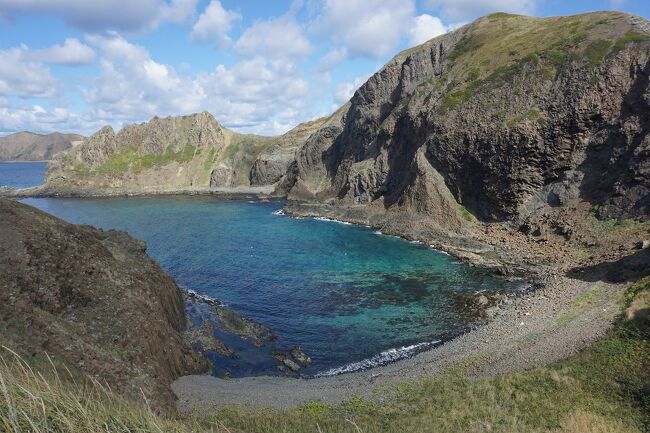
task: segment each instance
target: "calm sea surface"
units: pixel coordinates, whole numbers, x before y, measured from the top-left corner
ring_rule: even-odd
[[[149,198],[75,199],[27,199],[22,201],[71,222],[124,230],[148,243],[148,251],[181,286],[218,299],[245,316],[263,323],[279,336],[278,345],[284,349],[298,344],[315,362],[305,374],[331,374],[373,366],[410,355],[431,346],[433,342],[454,336],[477,323],[457,306],[458,296],[484,290],[513,291],[519,286],[488,275],[484,270],[467,265],[427,246],[380,234],[369,228],[318,219],[298,219],[281,215],[282,202],[223,201],[210,197],[157,197]],[[252,350],[248,359],[246,353],[236,361],[212,357],[215,364],[236,376],[274,373],[277,362],[271,364]],[[25,173],[16,174],[16,169],[24,164],[0,164],[0,179],[23,178],[21,186],[37,184],[44,174],[44,165],[27,164]],[[226,344],[239,345],[231,338]],[[41,174],[34,174],[40,165]]]
[[[47,165],[46,162],[5,163],[0,162],[0,187],[21,188],[37,186],[43,184]]]

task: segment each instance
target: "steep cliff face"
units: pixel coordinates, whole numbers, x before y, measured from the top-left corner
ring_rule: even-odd
[[[53,359],[110,385],[112,389],[139,400],[144,394],[156,408],[173,409],[173,395],[168,386],[180,375],[200,372],[207,369],[206,361],[183,342],[181,334],[186,328],[183,298],[178,287],[145,252],[144,242],[133,239],[124,232],[98,230],[92,227],[71,225],[26,205],[0,199],[0,332],[3,344],[32,359],[45,357],[45,352]]]
[[[205,112],[188,116],[161,118],[156,117],[146,123],[126,126],[117,133],[109,126],[103,128],[68,153],[57,158],[50,164],[45,187],[55,191],[97,190],[106,191],[119,189],[156,190],[194,188],[227,188],[241,186],[271,185],[278,181],[294,158],[296,150],[321,123],[316,121],[301,125],[284,135],[276,137],[237,134],[220,125],[211,114]]]
[[[594,204],[601,218],[648,218],[650,211],[650,84],[650,26],[646,20],[621,13],[595,13],[569,17],[535,18],[496,13],[397,55],[359,89],[337,117],[313,134],[303,147],[278,188],[290,198],[328,203],[340,206],[362,206],[377,212],[406,211],[437,218],[439,224],[451,230],[473,215],[484,221],[518,220],[542,207],[559,206],[578,198]]]
[[[37,134],[29,132],[18,132],[4,137],[0,137],[0,161],[43,161],[52,159],[54,156],[69,149],[83,140],[83,136],[75,134],[63,134],[57,132],[45,135]]]

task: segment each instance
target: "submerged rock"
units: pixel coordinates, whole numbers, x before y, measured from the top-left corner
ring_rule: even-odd
[[[290,359],[285,357],[282,361],[284,365],[294,372],[298,372],[299,371],[301,367],[296,363]]]
[[[506,295],[498,292],[482,292],[469,295],[463,294],[457,295],[454,305],[457,309],[460,312],[465,316],[476,319],[493,319],[498,313],[501,306],[506,303],[508,299]]]
[[[310,367],[312,363],[311,359],[307,354],[303,352],[299,346],[295,346],[291,349],[290,353],[293,358],[304,367]]]
[[[191,328],[186,331],[185,336],[186,340],[193,346],[198,345],[202,351],[209,351],[217,353],[222,356],[229,357],[233,356],[235,352],[226,346],[222,341],[215,337],[214,332],[214,325],[207,320],[204,320],[201,326]]]

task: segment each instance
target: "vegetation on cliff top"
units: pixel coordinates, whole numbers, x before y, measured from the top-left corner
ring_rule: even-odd
[[[501,87],[526,68],[540,69],[544,76],[552,78],[571,62],[594,69],[608,56],[615,55],[629,43],[648,41],[650,36],[631,30],[621,34],[621,26],[629,27],[624,21],[626,15],[618,13],[596,13],[565,17],[556,17],[540,19],[524,16],[499,13],[490,15],[471,24],[464,36],[449,55],[450,68],[431,86],[432,90],[443,88],[443,99],[438,109],[439,114],[444,114],[466,102],[477,92]]]
[[[650,324],[648,320],[650,278],[646,277],[630,287],[622,302],[627,314],[607,336],[583,352],[563,361],[525,373],[475,379],[465,378],[464,371],[473,364],[471,360],[439,377],[427,378],[388,390],[383,401],[370,401],[357,398],[332,406],[315,401],[289,411],[253,411],[227,407],[210,416],[195,414],[188,419],[172,420],[154,414],[144,402],[126,401],[98,382],[73,378],[65,369],[50,367],[44,376],[7,350],[3,351],[0,363],[0,431],[77,432],[93,431],[116,432],[136,431],[141,432],[268,432],[272,431],[359,432],[488,432],[571,432],[578,433],[611,432],[628,433],[645,431],[650,425],[650,396],[647,389],[650,382]]]

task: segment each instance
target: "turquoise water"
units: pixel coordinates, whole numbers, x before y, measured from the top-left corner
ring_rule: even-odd
[[[0,162],[0,187],[21,188],[32,187],[40,185],[44,183],[45,175],[47,166],[46,162],[5,163]]]
[[[280,337],[277,344],[286,348],[299,344],[315,363],[306,374],[328,374],[367,367],[412,354],[433,344],[462,332],[477,322],[455,306],[458,295],[484,290],[515,290],[515,285],[490,276],[484,270],[469,266],[426,246],[379,234],[369,228],[313,219],[297,219],[277,214],[283,202],[220,201],[209,197],[160,197],[156,198],[70,199],[28,199],[23,201],[71,222],[89,224],[104,228],[120,228],[148,242],[148,251],[180,285],[220,300],[245,316],[262,322]],[[250,359],[222,360],[221,367],[232,370],[231,375],[273,374],[275,366],[257,360],[252,354]]]

